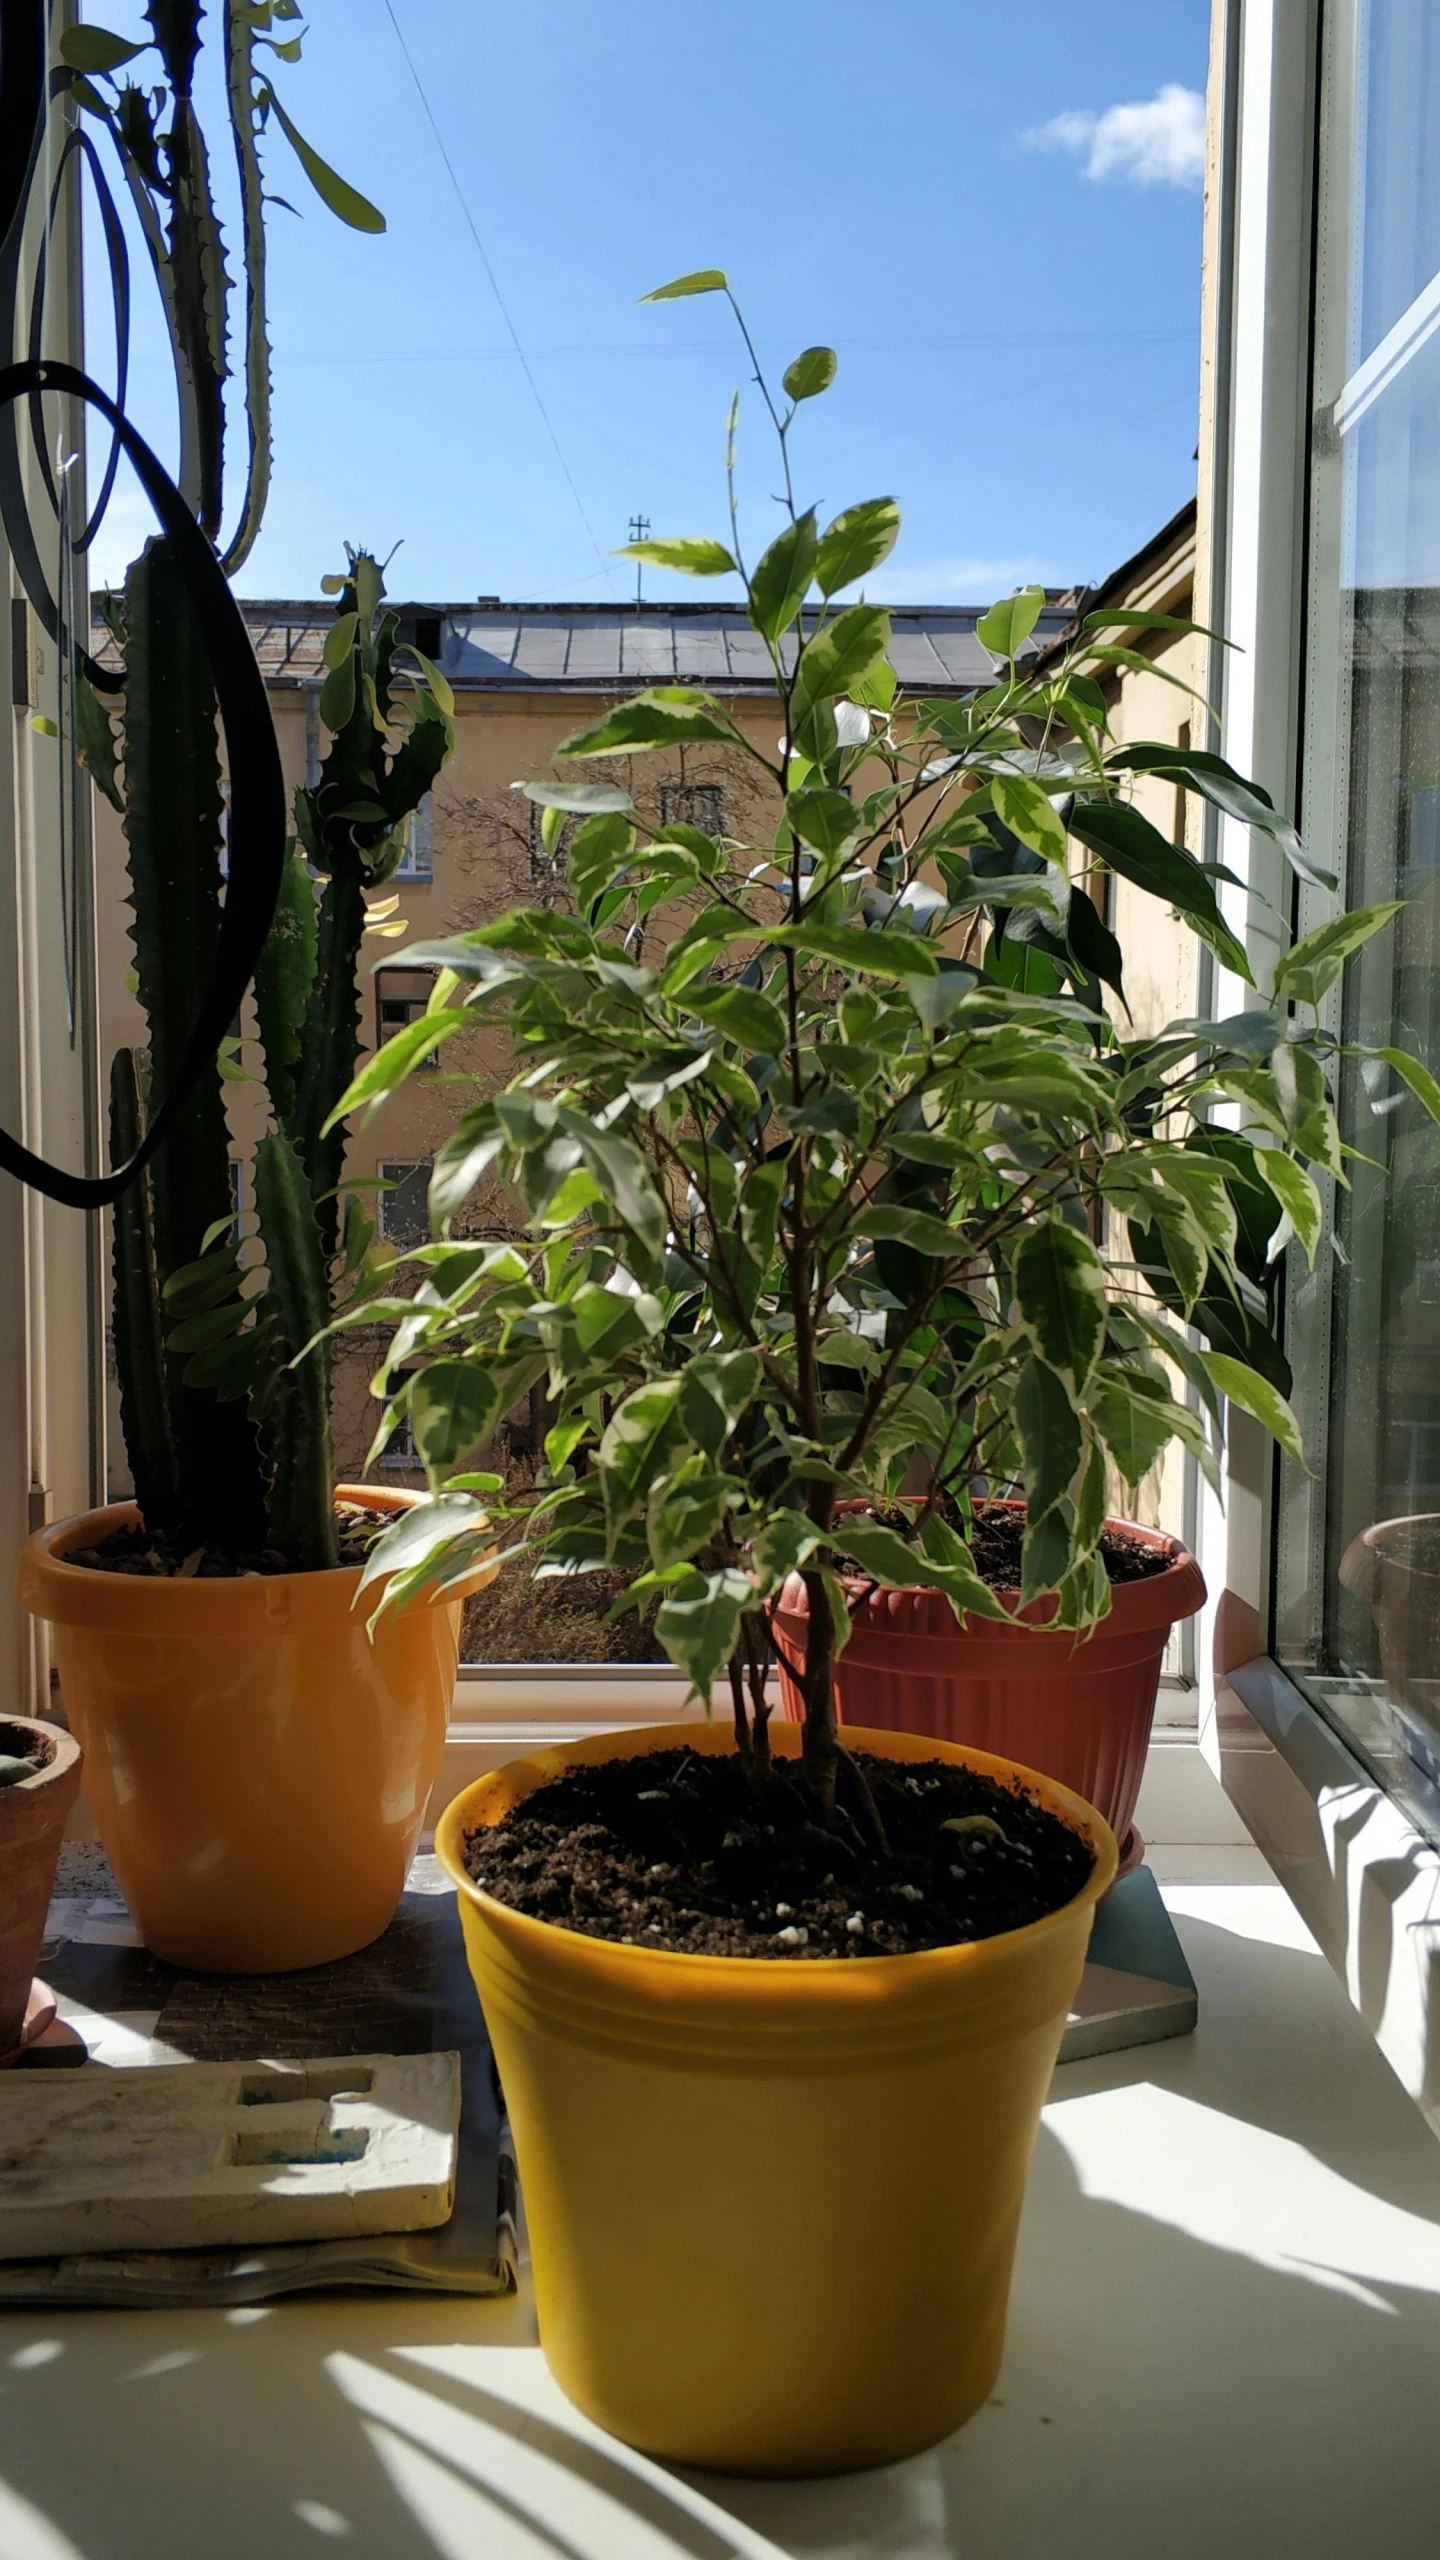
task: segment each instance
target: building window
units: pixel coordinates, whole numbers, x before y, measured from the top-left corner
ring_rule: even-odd
[[[402,855],[393,877],[402,881],[430,881],[433,877],[433,793],[427,793],[406,820]]]
[[[564,872],[565,858],[575,831],[581,820],[575,817],[566,817],[559,831],[553,849],[546,849],[542,829],[543,812],[538,805],[530,802],[528,822],[529,873],[532,884],[544,887]]]
[[[720,838],[724,827],[724,796],[722,784],[707,782],[681,782],[662,785],[660,797],[661,824],[678,823],[697,828],[713,838]]]
[[[382,1468],[408,1471],[416,1468],[421,1464],[408,1415],[398,1420],[380,1455],[379,1463]]]
[[[1402,898],[1409,904],[1351,963],[1328,1024],[1340,1039],[1401,1047],[1440,1070],[1440,854],[1435,740],[1440,733],[1440,210],[1434,137],[1440,132],[1440,11],[1431,0],[1353,0],[1326,13],[1314,363],[1319,435],[1311,467],[1310,584],[1301,824],[1314,859],[1338,875],[1343,908]],[[1331,1186],[1330,1227],[1311,1274],[1292,1253],[1285,1336],[1312,1476],[1286,1465],[1278,1503],[1274,1648],[1281,1662],[1427,1829],[1440,1826],[1440,1138],[1418,1103],[1382,1063],[1336,1058],[1334,1085],[1350,1183]],[[1304,891],[1297,925],[1308,931],[1338,902]]]
[[[383,1161],[376,1167],[383,1187],[377,1194],[376,1211],[377,1238],[405,1251],[430,1241],[428,1194],[431,1166],[429,1160]]]
[[[435,982],[430,972],[396,967],[378,970],[376,974],[376,1016],[375,1047],[380,1047],[400,1030],[424,1014]],[[434,1072],[437,1062],[435,1053],[419,1061],[416,1073]]]

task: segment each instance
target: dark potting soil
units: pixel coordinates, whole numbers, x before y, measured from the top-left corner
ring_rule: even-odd
[[[776,1760],[769,1778],[752,1783],[738,1759],[679,1749],[573,1769],[514,1806],[497,1825],[471,1831],[464,1847],[468,1872],[492,1897],[518,1911],[602,1939],[691,1953],[793,1960],[906,1953],[994,1936],[1055,1911],[1079,1892],[1093,1866],[1088,1846],[1030,1795],[943,1760],[902,1763],[856,1754],[887,1835],[889,1855],[878,1854],[843,1813],[833,1830],[816,1822],[796,1762]]]
[[[297,1569],[280,1550],[269,1548],[254,1553],[230,1554],[205,1546],[190,1548],[140,1527],[118,1528],[93,1547],[66,1549],[62,1561],[78,1566],[135,1576],[178,1578],[238,1578],[284,1574]],[[391,1511],[337,1503],[340,1567],[362,1565],[375,1539],[396,1515]]]
[[[984,1581],[993,1589],[1020,1588],[1021,1558],[1025,1524],[1024,1511],[977,1506],[972,1515],[970,1541],[976,1565]],[[1111,1585],[1146,1579],[1169,1568],[1173,1556],[1125,1527],[1109,1527],[1102,1534],[1099,1551]]]
[[[977,1572],[990,1588],[998,1591],[1019,1590],[1025,1519],[1023,1507],[975,1505],[967,1522],[948,1504],[943,1506],[952,1526],[967,1536]],[[1168,1569],[1173,1561],[1172,1554],[1125,1527],[1108,1527],[1102,1534],[1099,1551],[1111,1585],[1143,1580]],[[914,1525],[914,1511],[902,1508],[876,1515],[903,1534]],[[836,1536],[843,1542],[843,1524],[837,1524]],[[864,1569],[851,1565],[848,1570],[859,1574]]]

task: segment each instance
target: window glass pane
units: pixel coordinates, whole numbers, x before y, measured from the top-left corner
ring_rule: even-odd
[[[404,850],[393,877],[398,880],[431,880],[433,876],[433,795],[427,792],[405,822]]]
[[[1407,908],[1351,965],[1331,1025],[1342,1039],[1401,1046],[1440,1072],[1440,154],[1440,0],[1359,0],[1334,14],[1325,93],[1316,361],[1318,403],[1335,421],[1315,460],[1304,820],[1313,851],[1340,875],[1346,907],[1402,898]],[[1347,1061],[1335,1078],[1342,1136],[1354,1150],[1313,1275],[1291,1274],[1287,1337],[1312,1476],[1287,1466],[1280,1498],[1275,1646],[1281,1659],[1431,1830],[1440,1825],[1440,1133],[1389,1069]]]
[[[428,1194],[431,1166],[429,1162],[386,1161],[379,1163],[378,1172],[382,1186],[376,1197],[376,1231],[383,1242],[408,1251],[430,1241]]]

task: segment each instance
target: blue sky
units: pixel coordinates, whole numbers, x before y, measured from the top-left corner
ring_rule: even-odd
[[[385,0],[314,0],[301,63],[275,73],[283,103],[311,142],[386,211],[383,239],[343,231],[307,192],[277,135],[272,183],[303,212],[271,218],[276,469],[265,533],[237,583],[251,595],[312,595],[349,538],[395,554],[394,595],[602,600],[633,594],[633,571],[605,558],[641,510],[659,535],[724,531],[723,424],[731,389],[742,384],[740,471],[747,539],[764,538],[777,471],[728,312],[719,298],[639,308],[645,290],[697,265],[727,268],[768,365],[820,340],[839,351],[838,379],[795,430],[797,485],[825,511],[884,492],[901,500],[901,543],[873,591],[906,601],[981,603],[1031,577],[1055,584],[1099,578],[1148,537],[1193,490],[1200,252],[1199,127],[1209,0],[1036,0],[997,10],[990,0],[730,0],[724,11],[661,0],[395,0],[397,16],[539,395],[530,386],[418,95]],[[167,458],[174,443],[160,322],[141,290],[130,413]],[[138,546],[144,511],[123,488],[96,557],[97,580]],[[729,588],[647,574],[646,594],[721,600]],[[89,0],[86,16],[127,31],[139,17],[129,0]],[[91,356],[102,380],[109,360],[101,306]]]

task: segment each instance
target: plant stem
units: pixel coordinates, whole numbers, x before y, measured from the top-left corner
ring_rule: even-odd
[[[805,1708],[802,1744],[802,1765],[827,1820],[834,1816],[841,1755],[834,1701],[835,1631],[828,1583],[823,1572],[806,1567],[802,1574],[807,1596],[807,1643],[803,1689]]]
[[[752,1755],[751,1738],[747,1717],[741,1666],[738,1656],[732,1655],[727,1667],[732,1699],[732,1705],[737,1754],[748,1774],[752,1773]]]

